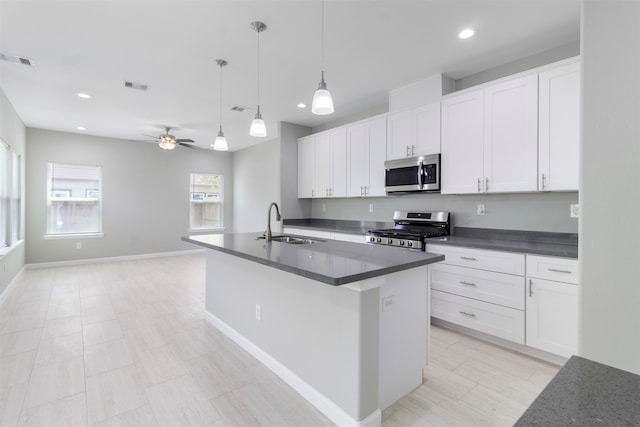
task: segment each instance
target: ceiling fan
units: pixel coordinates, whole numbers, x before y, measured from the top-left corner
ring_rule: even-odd
[[[160,148],[164,150],[172,150],[178,145],[193,149],[197,147],[188,144],[196,143],[191,139],[178,139],[174,136],[170,134],[171,127],[165,127],[165,133],[158,136],[143,135],[152,138],[158,142]]]

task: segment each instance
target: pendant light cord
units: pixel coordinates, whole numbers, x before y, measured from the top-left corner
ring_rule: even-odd
[[[220,90],[219,103],[219,119],[220,131],[222,131],[221,121],[222,113],[222,67],[223,69],[222,62],[219,67],[220,68],[219,83]]]
[[[322,75],[324,72],[324,0],[322,0],[321,3],[321,67]]]
[[[257,89],[258,95],[258,108],[259,110],[260,100],[260,34],[261,30],[258,30],[257,33],[258,40],[257,47],[257,54],[258,64],[257,68],[258,72],[257,86],[258,90]]]

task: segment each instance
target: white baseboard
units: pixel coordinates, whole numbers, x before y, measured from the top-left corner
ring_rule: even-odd
[[[284,381],[332,421],[339,426],[360,427],[381,427],[381,412],[379,408],[367,417],[361,421],[355,420],[334,403],[282,364],[260,348],[240,334],[224,322],[211,313],[205,310],[204,314],[204,318],[210,323],[252,355]]]
[[[69,266],[77,265],[123,261],[154,258],[178,256],[200,253],[204,253],[206,249],[195,249],[191,250],[185,250],[169,252],[155,253],[111,257],[73,260],[39,263],[30,263],[25,266],[29,269]]]
[[[0,306],[8,296],[10,294],[11,290],[17,283],[20,277],[24,272],[25,270],[25,266],[23,266],[6,287],[2,292],[0,295]]]

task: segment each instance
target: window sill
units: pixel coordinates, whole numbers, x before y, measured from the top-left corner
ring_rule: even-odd
[[[223,227],[218,227],[214,228],[206,228],[188,229],[188,233],[193,234],[201,233],[203,234],[215,232],[221,232],[225,230],[225,228]]]
[[[14,242],[13,242],[11,246],[8,246],[0,248],[0,258],[2,258],[10,253],[25,241],[23,240],[19,240]]]
[[[47,234],[42,237],[46,240],[71,239],[94,238],[99,238],[104,237],[104,233],[81,233],[79,234]]]

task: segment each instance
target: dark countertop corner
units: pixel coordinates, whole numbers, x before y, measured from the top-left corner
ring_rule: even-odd
[[[517,427],[542,426],[546,427],[587,426],[640,426],[640,375],[638,375],[577,356],[572,356],[516,423]]]

